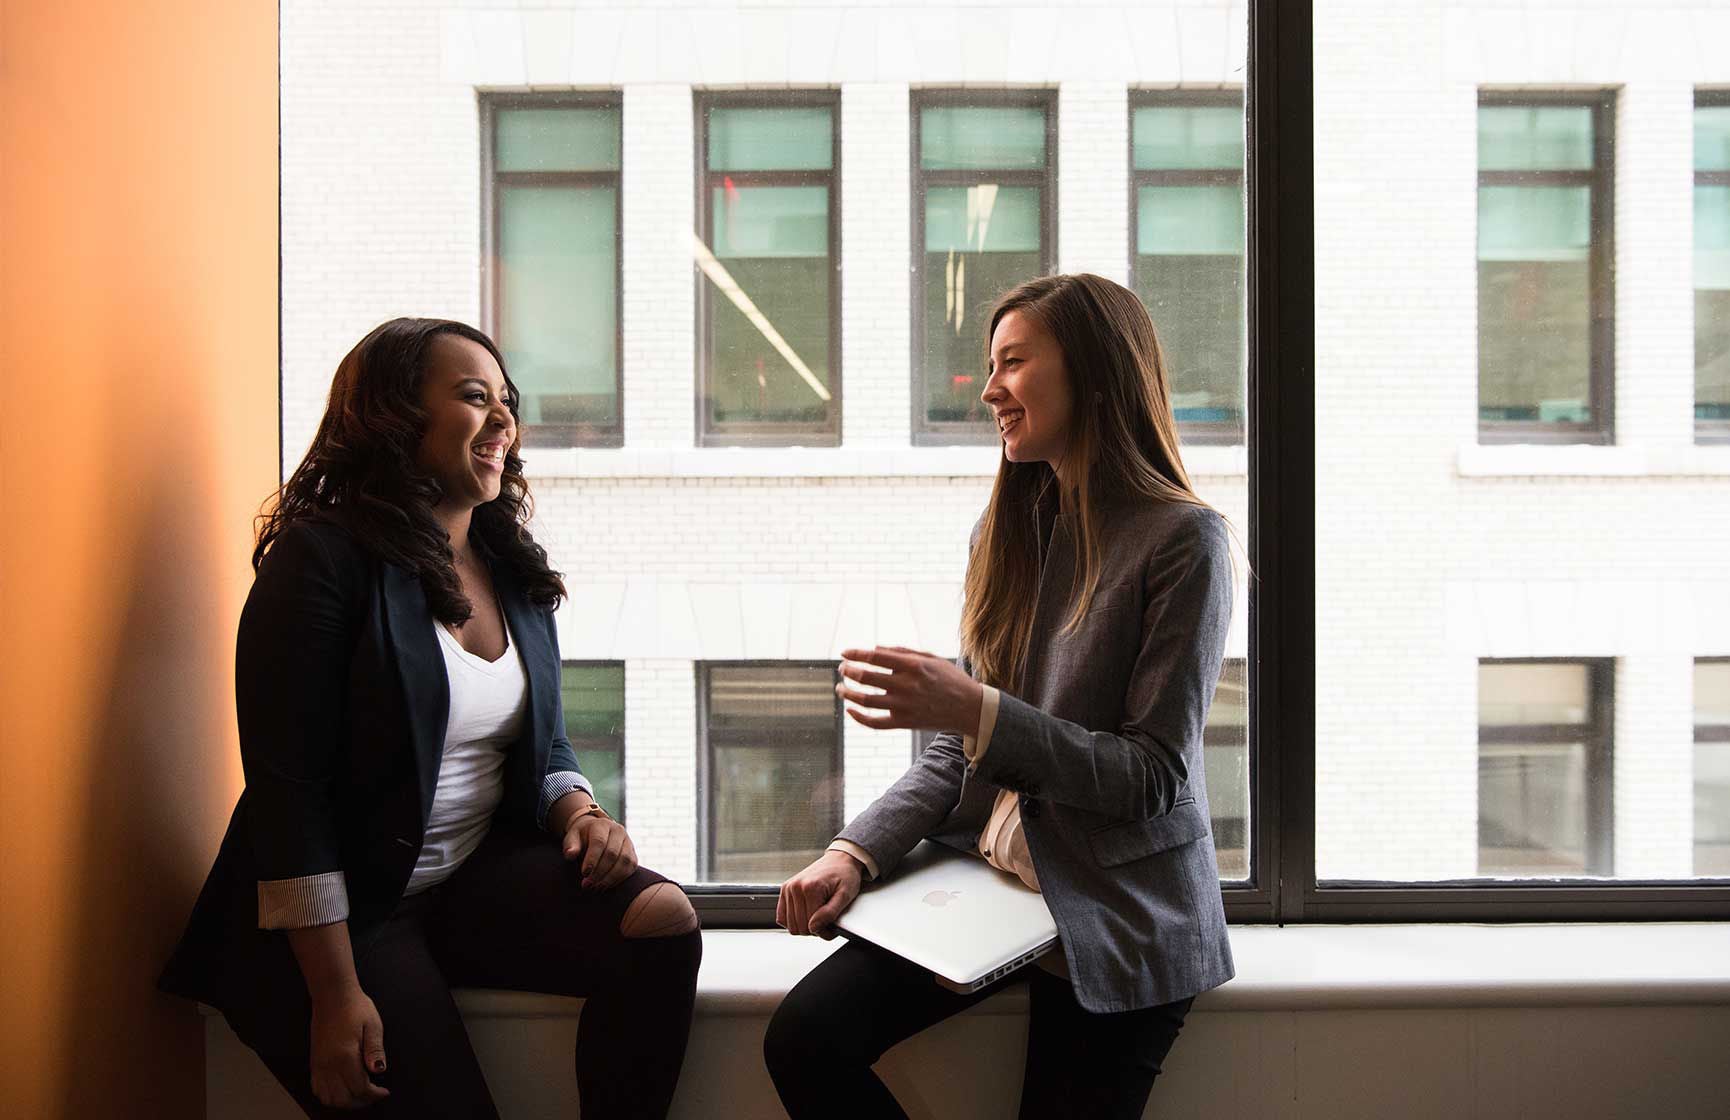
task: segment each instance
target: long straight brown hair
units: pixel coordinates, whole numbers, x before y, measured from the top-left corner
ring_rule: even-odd
[[[1075,580],[1080,590],[1065,629],[1075,628],[1090,607],[1101,575],[1102,499],[1132,497],[1207,507],[1194,490],[1181,460],[1162,349],[1153,324],[1139,298],[1128,289],[1096,274],[1042,275],[1003,294],[992,311],[986,336],[987,352],[999,322],[1012,311],[1033,318],[1054,337],[1062,354],[1072,396],[1072,416],[1063,465],[1077,522]],[[1026,658],[1038,590],[1041,510],[1061,502],[1054,469],[1044,462],[1014,463],[1003,456],[966,572],[961,645],[983,683],[1016,689]]]

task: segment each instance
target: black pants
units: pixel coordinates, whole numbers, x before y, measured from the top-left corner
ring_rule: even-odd
[[[577,1087],[585,1120],[666,1116],[677,1082],[691,1025],[702,940],[697,932],[662,938],[624,938],[618,926],[632,899],[663,876],[641,868],[611,891],[582,890],[578,865],[564,861],[559,846],[547,837],[507,838],[490,836],[449,881],[405,901],[377,934],[355,947],[358,980],[381,1014],[388,1071],[374,1078],[392,1094],[358,1116],[476,1120],[498,1116],[449,989],[453,986],[489,987],[587,997],[579,1022],[575,1060]],[[311,1118],[357,1116],[321,1106],[310,1089],[310,1002],[291,956],[286,968],[263,966],[251,977],[258,999],[226,1012],[231,1024]],[[566,1086],[547,1084],[547,1093],[568,1093]]]
[[[1031,1010],[1020,1115],[1025,1120],[1053,1117],[1140,1118],[1152,1086],[1189,1010],[1191,999],[1131,1012],[1095,1015],[1080,1007],[1068,982],[1031,965],[976,993],[961,996],[939,986],[929,973],[887,952],[853,941],[836,951],[791,990],[772,1018],[765,1039],[765,1059],[781,1099],[791,1118],[905,1118],[905,1113],[870,1067],[893,1045],[1015,983],[1030,983]]]

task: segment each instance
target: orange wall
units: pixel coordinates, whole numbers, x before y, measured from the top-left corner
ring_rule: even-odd
[[[255,0],[0,0],[0,551],[0,1060],[0,1116],[189,1117],[203,1114],[199,1019],[187,1004],[153,993],[154,974],[183,921],[239,785],[232,704],[232,643],[239,607],[249,584],[250,517],[275,483],[277,455],[277,322],[276,5]]]

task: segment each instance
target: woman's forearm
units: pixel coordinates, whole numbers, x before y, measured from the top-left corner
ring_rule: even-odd
[[[359,990],[347,921],[338,922],[286,931],[291,946],[311,998],[314,1003],[324,1002]]]

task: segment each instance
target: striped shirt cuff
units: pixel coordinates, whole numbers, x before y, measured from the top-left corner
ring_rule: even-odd
[[[298,929],[329,924],[346,920],[350,911],[343,872],[334,871],[289,879],[259,881],[257,885],[258,901],[258,924],[261,929]]]
[[[543,783],[541,799],[537,816],[537,824],[544,829],[551,806],[560,798],[576,790],[582,790],[594,798],[593,786],[585,776],[573,771],[561,771],[548,774]]]
[[[979,726],[976,736],[963,736],[962,747],[964,756],[968,760],[970,772],[989,747],[999,709],[1000,693],[997,688],[984,685]]]
[[[879,873],[877,863],[870,853],[856,843],[843,839],[837,838],[829,845],[827,850],[838,851],[853,857],[863,864],[866,871],[866,879],[871,880],[878,879]]]

